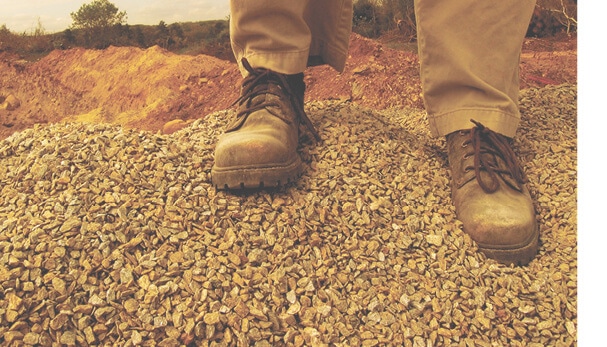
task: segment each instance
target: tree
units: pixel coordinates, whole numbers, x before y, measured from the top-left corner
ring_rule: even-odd
[[[86,44],[97,46],[99,48],[107,47],[111,41],[111,35],[114,28],[122,24],[125,24],[127,15],[125,11],[120,12],[118,8],[112,3],[107,0],[94,0],[88,4],[83,4],[77,12],[72,12],[71,16],[73,20],[72,29],[84,29]],[[92,41],[94,36],[95,42]]]
[[[168,49],[168,47],[171,42],[171,36],[168,27],[165,22],[161,20],[156,28],[157,32],[156,36],[157,34],[156,44],[165,49]]]
[[[68,28],[69,29],[64,30],[62,34],[64,40],[66,44],[70,46],[75,44],[76,42],[76,38],[73,31],[72,30]]]

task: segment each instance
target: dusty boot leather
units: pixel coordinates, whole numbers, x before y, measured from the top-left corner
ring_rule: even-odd
[[[449,161],[452,174],[452,196],[458,218],[463,224],[464,229],[478,245],[479,249],[489,257],[505,264],[525,265],[537,255],[539,234],[535,217],[535,212],[530,195],[525,185],[526,179],[511,148],[508,138],[495,132],[472,120],[476,126],[468,130],[455,132],[447,135],[447,144]]]
[[[314,130],[303,109],[303,100],[305,88],[303,73],[295,75],[285,75],[261,68],[252,68],[244,58],[243,65],[249,74],[242,82],[241,97],[234,103],[238,105],[235,118],[228,126],[225,133],[219,138],[215,149],[214,164],[211,173],[212,181],[217,189],[234,189],[275,187],[286,184],[294,180],[300,175],[302,164],[297,151],[299,139],[299,124],[303,121],[318,139],[318,135]]]

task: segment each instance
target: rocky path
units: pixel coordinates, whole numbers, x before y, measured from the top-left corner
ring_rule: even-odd
[[[0,142],[0,345],[133,345],[378,346],[383,345],[416,346],[575,346],[577,333],[577,161],[576,86],[562,85],[524,91],[521,97],[523,121],[514,146],[528,174],[541,232],[540,254],[527,267],[506,267],[483,257],[456,219],[450,198],[449,179],[443,140],[429,138],[424,112],[417,108],[371,109],[346,100],[307,102],[306,109],[324,140],[319,145],[305,139],[300,149],[307,168],[297,184],[273,191],[233,194],[214,190],[209,179],[214,145],[226,122],[227,111],[215,112],[168,136],[109,124],[69,123],[41,125],[18,132]]]

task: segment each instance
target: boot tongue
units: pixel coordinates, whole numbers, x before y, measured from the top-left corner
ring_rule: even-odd
[[[284,112],[281,111],[281,106],[285,101],[281,100],[281,96],[288,98],[287,94],[280,85],[281,81],[269,73],[262,73],[260,74],[252,74],[244,80],[241,89],[241,97],[234,103],[238,105],[237,110],[237,115],[233,122],[227,126],[226,132],[234,131],[241,127],[252,113],[265,109],[271,114],[290,124],[293,120],[285,117]]]
[[[262,105],[267,104],[271,102],[273,98],[278,98],[277,95],[284,94],[281,87],[275,83],[271,83],[267,78],[263,80],[259,81],[259,83],[252,88],[251,93],[252,97],[247,102],[247,106],[251,108]]]

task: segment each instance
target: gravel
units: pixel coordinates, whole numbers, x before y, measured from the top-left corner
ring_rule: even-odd
[[[577,345],[577,160],[576,85],[563,85],[524,90],[521,96],[522,123],[514,145],[529,178],[541,232],[541,245],[538,257],[525,267],[504,266],[484,257],[456,219],[451,201],[444,139],[430,139],[424,112],[417,109],[391,109],[380,112],[343,101],[306,104],[307,112],[325,141],[316,145],[305,137],[300,151],[306,166],[302,178],[293,185],[271,191],[238,193],[215,191],[210,182],[214,145],[231,111],[216,112],[171,135],[161,135],[104,124],[50,124],[16,133],[0,143],[0,345],[129,345],[381,346],[570,346]]]

